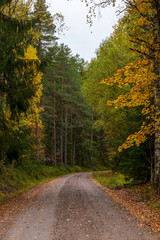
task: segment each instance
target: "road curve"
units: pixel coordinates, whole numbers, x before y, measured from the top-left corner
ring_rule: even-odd
[[[102,189],[90,180],[91,173],[80,173],[76,174],[73,174],[62,177],[57,181],[52,181],[43,191],[39,191],[33,202],[27,205],[25,209],[14,215],[10,221],[10,226],[4,233],[0,239],[3,240],[158,240],[159,238],[151,234],[143,227],[138,224],[135,218],[131,216],[128,212],[115,203],[111,198],[107,197]]]

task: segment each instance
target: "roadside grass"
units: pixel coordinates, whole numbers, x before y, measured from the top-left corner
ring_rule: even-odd
[[[137,202],[145,202],[148,207],[152,209],[155,209],[160,215],[160,196],[157,192],[157,189],[149,183],[143,184],[135,184],[134,186],[134,182],[127,180],[126,180],[124,175],[119,173],[114,173],[113,175],[112,171],[106,171],[104,172],[98,172],[93,174],[93,178],[100,183],[105,186],[112,189],[117,189],[128,188],[132,193]]]
[[[112,173],[112,171],[108,171],[110,170],[103,172],[98,172],[93,174],[94,179],[101,183],[103,185],[110,188],[120,188],[128,184],[130,184],[130,181],[125,179],[125,176],[123,174],[117,173]]]
[[[3,172],[0,176],[0,204],[4,204],[7,200],[12,198],[27,190],[28,190],[37,185],[41,183],[43,183],[55,178],[72,173],[88,171],[91,169],[89,169],[77,166],[73,167],[69,166],[66,168],[56,167],[50,166],[46,166],[42,164],[33,162],[34,161],[26,161],[20,166],[8,165],[3,167]]]

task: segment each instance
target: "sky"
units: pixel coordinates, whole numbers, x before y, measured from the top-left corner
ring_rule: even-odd
[[[116,12],[117,8],[109,6],[107,8],[101,9],[101,18],[100,16],[98,8],[96,14],[97,15],[96,19],[93,19],[93,25],[91,28],[86,22],[86,16],[89,10],[86,6],[85,3],[80,0],[49,0],[46,2],[50,5],[49,10],[51,14],[60,13],[64,16],[64,20],[69,29],[68,31],[65,31],[65,35],[58,36],[61,38],[57,41],[60,43],[63,43],[69,47],[72,51],[73,55],[79,54],[85,61],[89,61],[96,56],[95,52],[98,48],[101,42],[113,32],[113,26],[117,23],[118,19]]]

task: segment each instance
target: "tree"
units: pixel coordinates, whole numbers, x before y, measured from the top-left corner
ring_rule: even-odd
[[[29,14],[32,8],[33,0],[25,0],[27,1],[19,0],[11,0],[9,4],[7,4],[1,9],[2,11],[2,13],[11,18],[16,18],[18,20],[24,20],[29,19]]]
[[[9,133],[9,135],[12,141],[9,141],[8,144],[9,146],[6,152],[7,156],[7,158],[8,156],[11,163],[13,159],[17,162],[18,163],[20,163],[20,159],[26,150],[32,149],[32,154],[31,154],[35,159],[35,153],[37,150],[37,142],[39,143],[39,147],[40,147],[40,143],[43,136],[43,129],[40,118],[40,113],[41,109],[37,108],[36,102],[40,102],[41,91],[42,87],[41,82],[41,75],[42,75],[37,68],[37,64],[33,62],[32,66],[31,66],[34,72],[34,76],[32,80],[32,86],[35,90],[35,94],[30,98],[29,103],[29,107],[25,113],[21,113],[18,117],[18,121],[15,119],[11,118],[11,113],[10,109],[6,107],[4,111],[5,119],[6,123]],[[24,54],[24,59],[29,60],[38,60],[38,58],[36,54],[36,50],[31,46],[28,46],[28,47]],[[35,129],[36,123],[37,121],[39,125],[39,129],[41,129],[40,135],[39,133],[39,139],[36,139],[35,134]],[[23,68],[23,72],[25,72],[29,71],[29,69],[27,65],[27,69]],[[20,145],[19,147],[17,144],[18,142]],[[14,159],[14,158],[16,154],[16,159]],[[29,154],[29,151],[26,153]]]
[[[146,1],[138,0],[134,1],[130,0],[126,0],[126,11],[132,16],[129,18],[131,34],[130,35],[130,42],[134,43],[133,51],[138,53],[140,57],[138,60],[136,60],[133,66],[129,65],[124,71],[118,73],[115,77],[115,79],[123,79],[121,76],[127,74],[126,79],[129,79],[129,76],[134,79],[134,87],[130,89],[133,97],[131,97],[131,94],[127,94],[118,98],[118,100],[123,106],[128,105],[128,100],[131,104],[135,100],[136,104],[145,106],[144,107],[141,113],[147,116],[145,120],[150,119],[150,122],[146,121],[141,128],[141,130],[134,134],[129,137],[124,145],[120,149],[129,147],[135,142],[139,147],[139,144],[147,139],[147,135],[152,135],[155,131],[155,140],[154,147],[155,145],[154,162],[154,182],[158,185],[160,190],[160,153],[159,120],[160,104],[159,106],[160,96],[159,90],[160,62],[160,27],[159,14],[160,8],[160,4],[158,0],[144,0]],[[91,0],[89,1],[85,1],[88,7],[90,3],[89,18],[89,22],[93,23],[92,22],[92,13],[95,14],[95,6],[105,7],[109,4],[113,3],[114,6],[115,1],[111,1],[107,0],[103,1],[98,1],[100,2],[96,4]],[[143,81],[147,86],[148,91],[144,92],[144,84],[138,81],[135,84],[135,79],[134,75],[137,68],[140,63],[141,69],[139,73],[144,81]],[[135,89],[139,90],[137,95]],[[140,89],[143,90],[141,95]],[[132,67],[133,67],[135,71],[132,71]],[[129,82],[125,82],[125,84],[129,84]],[[138,85],[140,86],[138,89]]]
[[[35,64],[33,65],[35,76],[34,74],[34,78],[32,80],[32,85],[34,86],[35,90],[35,95],[31,97],[29,104],[29,109],[27,110],[27,114],[23,120],[27,125],[31,132],[31,135],[32,143],[31,147],[34,151],[35,152],[39,154],[38,159],[39,159],[42,154],[43,150],[43,146],[41,144],[43,137],[44,137],[43,132],[43,127],[40,114],[42,110],[42,109],[40,106],[40,102],[42,94],[42,82],[41,84],[42,73],[37,69]],[[30,45],[27,49],[27,50],[25,53],[25,59],[29,59],[32,60],[34,59],[40,62],[40,61],[38,58],[36,51],[36,49],[31,46]],[[36,131],[38,127],[38,135],[37,137]]]
[[[43,120],[46,130],[46,136],[45,140],[46,144],[46,156],[52,159],[56,159],[58,165],[65,166],[78,164],[79,165],[84,164],[84,160],[85,156],[89,156],[91,152],[91,120],[90,118],[91,114],[90,110],[88,106],[84,101],[82,97],[81,90],[81,81],[83,69],[84,61],[77,56],[72,56],[71,50],[67,46],[61,45],[55,45],[55,47],[49,49],[48,54],[49,63],[46,70],[43,81],[44,88],[42,102],[43,108],[44,106]],[[56,152],[52,150],[56,144]],[[53,136],[56,131],[56,138]],[[54,101],[56,98],[56,102]]]
[[[142,125],[140,130],[129,136],[126,141],[119,150],[130,147],[134,143],[138,146],[147,139],[147,135],[153,135],[155,132],[155,153],[154,157],[155,161],[154,166],[154,182],[159,185],[160,181],[160,160],[159,143],[160,145],[159,136],[159,103],[160,99],[159,90],[159,71],[160,61],[159,57],[160,51],[160,46],[159,15],[160,6],[159,2],[155,0],[149,1],[140,1],[127,1],[127,10],[130,15],[129,19],[130,36],[130,40],[133,44],[131,50],[139,54],[139,58],[137,58],[134,62],[129,64],[125,66],[125,68],[117,72],[114,77],[104,82],[108,84],[113,84],[118,83],[119,87],[129,86],[129,91],[125,94],[120,95],[114,103],[117,107],[122,106],[133,107],[143,105],[142,113],[146,118]]]
[[[8,6],[10,7],[11,1],[5,1],[4,5],[0,4],[0,33],[1,31],[0,40],[0,59],[1,63],[0,70],[0,75],[1,79],[0,86],[1,90],[0,94],[1,100],[0,106],[1,112],[0,111],[1,119],[1,164],[6,157],[10,144],[14,145],[10,141],[12,132],[10,124],[13,120],[17,126],[22,114],[26,113],[30,105],[30,100],[35,94],[36,88],[32,81],[35,76],[35,69],[39,69],[39,61],[36,59],[28,59],[23,56],[30,42],[26,41],[28,32],[31,29],[33,22],[26,19],[19,20],[13,16],[5,12]],[[18,139],[19,137],[17,133]],[[4,135],[6,136],[4,139]]]
[[[48,7],[46,3],[46,0],[36,0],[35,4],[34,5],[34,11],[32,15],[36,21],[36,23],[34,29],[33,28],[35,38],[35,42],[39,59],[43,60],[43,56],[48,48],[49,47],[53,46],[55,42],[55,26],[53,22],[54,20],[49,11],[48,12]]]
[[[150,173],[149,170],[152,159],[150,152],[150,149],[152,152],[152,140],[150,139],[143,145],[139,149],[135,146],[128,150],[119,153],[117,149],[124,142],[127,137],[139,129],[145,118],[145,117],[141,115],[142,106],[130,107],[127,106],[119,108],[114,106],[109,102],[115,102],[118,97],[125,94],[130,90],[130,86],[126,85],[120,88],[120,80],[114,84],[109,82],[117,71],[124,68],[128,63],[133,62],[138,58],[138,54],[134,54],[128,49],[132,46],[129,41],[128,25],[125,18],[119,21],[119,25],[115,27],[115,30],[111,37],[102,42],[96,53],[96,56],[87,67],[82,86],[84,96],[88,101],[95,113],[93,114],[96,116],[94,125],[97,129],[101,129],[103,132],[103,152],[102,156],[105,156],[106,162],[114,171],[119,170],[125,172],[128,176],[137,180],[138,179],[144,182],[148,177]],[[104,81],[106,84],[99,84],[103,82],[102,79],[108,79]],[[142,148],[146,153],[148,154],[142,154]],[[137,161],[136,166],[132,163]],[[132,171],[128,170],[132,168]],[[108,105],[106,104],[108,100]],[[151,145],[151,148],[148,146]]]

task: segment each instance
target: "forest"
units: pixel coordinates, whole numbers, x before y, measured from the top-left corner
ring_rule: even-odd
[[[49,10],[46,0],[0,0],[0,6],[0,135],[0,169],[2,190],[1,195],[5,193],[4,189],[11,187],[11,182],[3,182],[7,175],[13,175],[14,180],[20,174],[26,174],[39,179],[46,176],[61,175],[63,171],[70,172],[75,171],[112,169],[113,173],[118,172],[123,174],[128,179],[137,184],[149,182],[160,190],[160,59],[160,0],[127,0],[123,13],[111,36],[102,41],[96,52],[96,56],[89,63],[77,55],[73,56],[71,48],[63,44],[58,44],[58,31],[64,31],[66,26],[62,15],[58,13],[52,16]],[[88,23],[92,24],[92,15],[96,7],[92,1],[85,2],[89,7]],[[105,7],[109,1],[99,2],[99,7]]]

